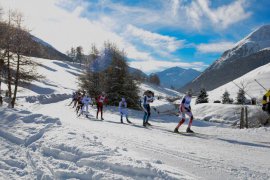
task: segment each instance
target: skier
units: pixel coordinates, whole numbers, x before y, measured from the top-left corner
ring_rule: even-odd
[[[148,122],[151,114],[150,107],[150,102],[151,104],[154,100],[154,93],[152,91],[148,90],[144,92],[143,103],[142,107],[144,111],[143,124],[143,125],[145,128],[147,124],[148,125],[150,126],[152,125]]]
[[[77,115],[82,108],[83,106],[82,100],[84,96],[83,94],[79,94],[77,98],[76,104],[77,103],[76,109],[76,113]]]
[[[188,123],[188,128],[186,130],[187,133],[195,133],[190,129],[192,124],[193,119],[193,115],[191,111],[191,107],[190,105],[192,96],[192,92],[190,89],[187,93],[187,95],[183,98],[181,103],[179,107],[179,111],[180,111],[182,115],[182,119],[181,120],[178,124],[174,131],[175,133],[179,133],[178,129],[179,129],[180,126],[184,123],[186,118],[185,115],[187,114],[190,118],[189,125]]]
[[[89,114],[88,107],[91,102],[92,102],[90,97],[87,95],[85,96],[84,96],[82,100],[81,99],[82,105],[81,112],[80,113],[78,116],[82,115],[81,114],[85,114],[87,118]]]
[[[131,123],[128,118],[128,114],[127,103],[125,99],[126,98],[122,98],[122,99],[119,103],[119,110],[121,117],[121,123],[123,123],[123,117],[125,114],[126,120],[129,124],[130,123]]]
[[[78,91],[76,91],[72,93],[72,100],[68,106],[70,106],[73,102],[74,104],[76,100],[78,95]]]
[[[103,118],[103,105],[105,102],[106,104],[108,100],[107,99],[105,95],[105,92],[101,92],[103,93],[96,99],[97,105],[97,110],[96,119],[98,119],[98,115],[100,111],[101,113],[101,120],[105,120]]]
[[[263,97],[262,104],[262,106],[263,104],[262,109],[270,114],[270,90],[268,90]]]

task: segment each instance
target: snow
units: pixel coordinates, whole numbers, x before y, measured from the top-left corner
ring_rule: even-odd
[[[255,79],[263,85],[266,89],[270,89],[270,83],[269,79],[270,75],[270,63],[267,64],[259,67],[240,77],[236,79],[232,82],[230,82],[213,90],[209,92],[208,91],[210,101],[212,102],[216,100],[221,100],[222,95],[225,91],[226,90],[230,93],[230,97],[234,99],[235,100],[237,96],[239,89],[234,83],[241,87],[241,83],[242,84],[246,85],[246,91],[248,100],[249,99],[254,98],[252,97],[257,98],[259,102],[263,98],[261,97],[265,94],[266,90],[261,87],[255,80]]]
[[[73,90],[77,89],[77,80],[76,74],[81,73],[75,65],[54,60],[36,59],[41,65],[39,72],[46,76],[46,80],[39,82],[34,82],[32,87],[20,88],[18,104],[16,110],[1,106],[0,113],[0,179],[136,179],[264,179],[270,179],[270,165],[269,156],[270,140],[269,142],[270,128],[264,127],[253,129],[241,129],[231,128],[231,124],[226,122],[234,123],[238,116],[230,117],[234,112],[229,109],[238,109],[237,105],[228,105],[228,109],[221,104],[203,104],[194,106],[193,110],[195,118],[192,129],[197,133],[192,135],[184,133],[176,134],[172,133],[180,117],[156,113],[153,109],[150,121],[154,126],[147,128],[142,127],[142,111],[129,110],[129,118],[134,124],[120,124],[120,119],[117,107],[104,107],[104,121],[95,119],[96,108],[90,106],[90,118],[81,117],[77,118],[73,108],[68,105],[71,99],[67,99]],[[154,105],[159,111],[165,111],[167,107],[173,108],[173,104],[169,103],[166,98],[179,97],[183,95],[174,91],[147,84],[141,84],[141,93],[146,89],[154,90],[156,98]],[[179,130],[184,132],[187,125],[187,121]],[[224,114],[218,117],[217,113]]]

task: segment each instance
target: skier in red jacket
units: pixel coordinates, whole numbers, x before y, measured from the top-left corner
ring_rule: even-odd
[[[98,97],[96,100],[97,104],[97,113],[96,117],[98,120],[98,115],[100,111],[101,113],[101,120],[105,120],[103,118],[103,104],[108,102],[108,101],[105,95],[105,92],[101,92],[103,93],[99,96]]]

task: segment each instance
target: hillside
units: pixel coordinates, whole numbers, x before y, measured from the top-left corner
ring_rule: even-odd
[[[66,55],[60,52],[52,46],[44,41],[28,33],[27,41],[31,44],[30,45],[32,48],[29,54],[25,54],[23,55],[34,57],[49,59],[55,59],[67,61],[70,61],[70,58]],[[3,23],[0,22],[0,28],[1,26],[0,34],[0,38],[3,38],[3,34],[7,32],[8,30],[7,26]],[[0,47],[4,47],[2,43],[4,42],[0,41]],[[21,31],[23,30],[18,30]]]
[[[165,179],[169,180],[182,179],[192,180],[199,179],[270,179],[269,170],[270,166],[269,159],[269,141],[270,129],[266,127],[254,129],[241,129],[232,128],[229,122],[235,123],[239,106],[226,108],[222,105],[208,104],[210,106],[199,105],[193,109],[195,118],[192,128],[197,133],[193,134],[184,133],[188,122],[180,128],[181,134],[176,134],[172,132],[180,118],[174,115],[158,113],[153,109],[150,122],[154,125],[146,128],[142,126],[143,111],[129,110],[129,118],[132,124],[120,124],[120,117],[117,107],[104,106],[104,122],[94,118],[97,110],[95,106],[90,106],[90,117],[77,117],[72,107],[67,105],[71,102],[70,95],[77,87],[77,76],[80,72],[78,66],[65,62],[32,58],[41,64],[37,69],[47,78],[40,82],[33,82],[32,86],[25,88],[21,88],[18,95],[19,99],[16,109],[6,108],[6,102],[0,110],[0,178],[5,179],[80,179],[84,180],[91,179]],[[182,95],[171,90],[147,84],[140,84],[141,93],[148,88],[155,92],[156,99],[153,105],[162,112],[165,107],[172,107],[165,97],[178,97]],[[230,118],[231,113],[236,115]],[[218,124],[210,121],[223,123]]]
[[[221,99],[222,94],[227,90],[230,94],[233,99],[235,100],[239,89],[234,83],[235,83],[240,86],[243,84],[246,86],[247,98],[251,99],[250,98],[249,96],[256,98],[260,101],[265,92],[265,90],[257,83],[256,83],[255,79],[261,83],[265,88],[270,89],[270,83],[269,79],[270,75],[270,63],[267,64],[257,68],[242,76],[236,79],[232,82],[230,82],[219,87],[209,92],[208,92],[210,100],[212,101],[216,100]]]
[[[247,73],[252,70],[257,68],[270,62],[270,29],[270,25],[266,25],[257,29],[242,40],[237,43],[235,47],[229,50],[225,51],[221,57],[217,60],[209,67],[197,78],[182,88],[181,91],[184,91],[191,88],[197,91],[202,87],[208,90],[212,90],[237,78]]]

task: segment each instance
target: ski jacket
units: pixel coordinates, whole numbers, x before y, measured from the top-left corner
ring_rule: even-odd
[[[119,104],[119,109],[120,113],[122,110],[127,108],[127,104],[126,101],[120,101]]]
[[[107,103],[108,100],[107,99],[105,96],[100,95],[96,100],[98,105],[103,105],[103,103]]]
[[[263,99],[262,104],[265,105],[268,103],[270,103],[270,91],[269,89],[263,97]]]
[[[72,98],[75,99],[77,94],[78,93],[74,92],[72,94]]]
[[[153,96],[149,96],[145,95],[143,99],[143,105],[146,105],[152,103],[154,101],[154,97]]]
[[[184,111],[182,109],[182,107],[185,108],[185,109],[190,111],[191,109],[190,105],[191,101],[191,97],[187,95],[185,96],[183,97],[185,98],[183,98],[181,103],[179,107],[180,112]]]
[[[83,104],[88,105],[92,102],[90,97],[85,96],[84,98],[83,96],[82,102]]]

